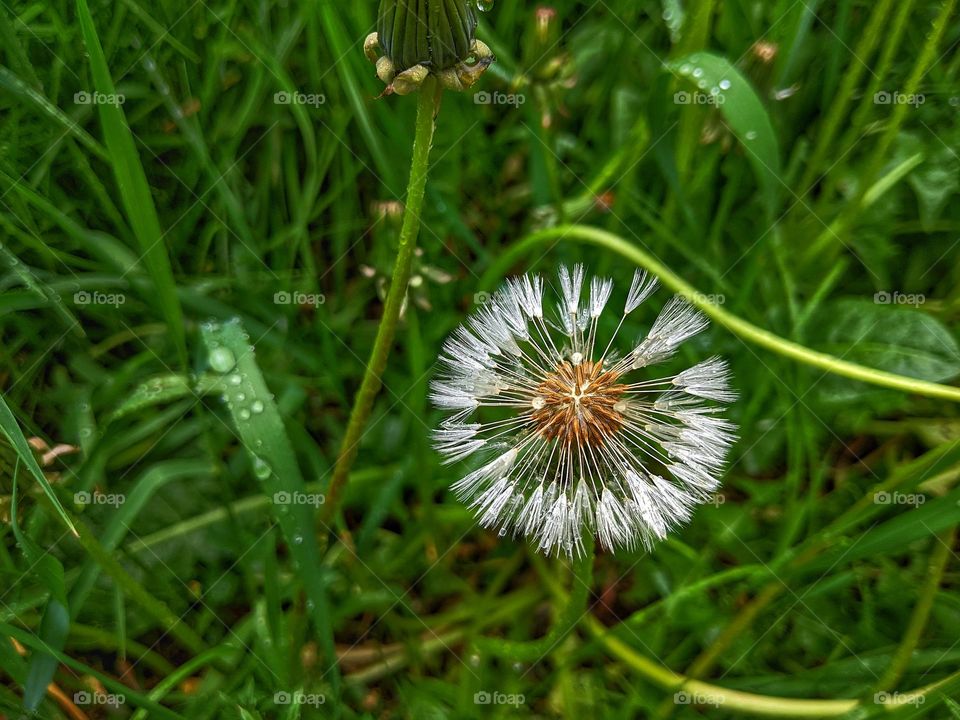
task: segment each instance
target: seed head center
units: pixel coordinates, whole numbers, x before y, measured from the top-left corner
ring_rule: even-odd
[[[585,361],[575,364],[564,361],[557,366],[538,387],[538,392],[532,403],[532,416],[537,432],[549,439],[556,439],[569,445],[601,445],[623,426],[625,405],[622,399],[627,387],[619,382],[619,373],[604,370],[602,362]]]

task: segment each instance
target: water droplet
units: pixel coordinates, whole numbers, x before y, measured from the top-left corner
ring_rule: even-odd
[[[255,457],[253,463],[253,469],[256,477],[261,480],[265,480],[269,478],[272,472],[271,467],[261,457]]]
[[[228,380],[230,384],[236,386],[241,384],[242,380],[241,376],[238,374],[232,374]]]
[[[253,414],[259,414],[263,412],[264,408],[264,404],[259,400],[255,400],[251,405],[250,409]]]
[[[243,402],[246,398],[245,394],[241,392],[236,395],[235,400],[238,402]]]
[[[679,72],[684,75],[689,75],[692,70],[692,66],[684,62],[679,68]]]
[[[476,0],[476,6],[478,10],[482,12],[486,12],[492,9],[494,5],[494,0]]]
[[[703,69],[699,67],[697,67],[693,69],[692,73],[693,77],[699,78],[703,76]]]
[[[228,348],[216,348],[210,352],[209,359],[209,365],[215,371],[221,373],[228,373],[235,365],[235,359],[233,354]]]
[[[300,535],[296,535],[293,539],[294,544],[299,545],[303,543],[304,538]]]
[[[745,138],[748,140],[755,140],[757,137],[757,132],[752,130],[745,132]]]
[[[249,420],[251,416],[250,410],[243,408],[238,413],[239,418],[242,420]]]
[[[728,90],[731,86],[731,82],[727,79],[722,79],[719,83],[719,87],[724,90]]]

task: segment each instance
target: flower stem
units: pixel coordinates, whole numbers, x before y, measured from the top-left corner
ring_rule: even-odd
[[[883,691],[895,686],[900,680],[908,667],[928,620],[956,539],[956,527],[950,527],[935,536],[933,549],[928,564],[928,574],[915,605],[905,634],[893,657],[890,665],[876,685],[877,691]]]
[[[713,320],[740,338],[795,361],[824,370],[830,373],[879,386],[928,397],[960,402],[960,388],[914,378],[861,365],[798,344],[757,326],[711,302],[695,288],[650,254],[623,238],[610,232],[589,226],[567,225],[536,232],[516,243],[498,257],[496,261],[481,279],[480,287],[488,287],[492,279],[500,276],[513,262],[532,248],[551,241],[555,244],[563,240],[580,241],[609,249],[657,276],[666,287],[683,296]]]
[[[345,434],[338,455],[321,518],[327,526],[335,513],[350,469],[356,457],[363,432],[372,410],[374,400],[382,385],[381,377],[386,367],[407,290],[415,248],[421,222],[421,214],[429,165],[429,157],[441,94],[440,88],[432,77],[428,77],[418,94],[417,116],[412,161],[405,202],[405,210],[391,282],[372,351],[366,366],[360,387],[355,397]]]

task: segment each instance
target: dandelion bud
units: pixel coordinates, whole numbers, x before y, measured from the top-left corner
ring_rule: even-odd
[[[472,0],[381,0],[378,22],[378,31],[368,36],[364,44],[365,55],[376,64],[377,75],[387,86],[387,93],[407,94],[418,89],[429,74],[434,74],[445,88],[463,91],[475,83],[494,59],[490,49],[475,37],[477,22],[476,9]]]

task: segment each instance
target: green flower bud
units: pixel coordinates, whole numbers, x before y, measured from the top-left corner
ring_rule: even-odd
[[[469,0],[382,0],[379,13],[378,32],[381,46],[394,65],[397,73],[419,64],[427,65],[432,70],[448,69],[470,57],[477,24],[476,10]]]
[[[378,77],[388,85],[387,92],[405,94],[415,91],[431,72],[436,75],[445,88],[463,90],[471,86],[494,60],[489,48],[475,37],[477,18],[474,0],[381,0],[379,12],[378,31],[367,38],[363,48],[367,57],[376,63]],[[384,56],[378,57],[377,49],[382,49]]]

